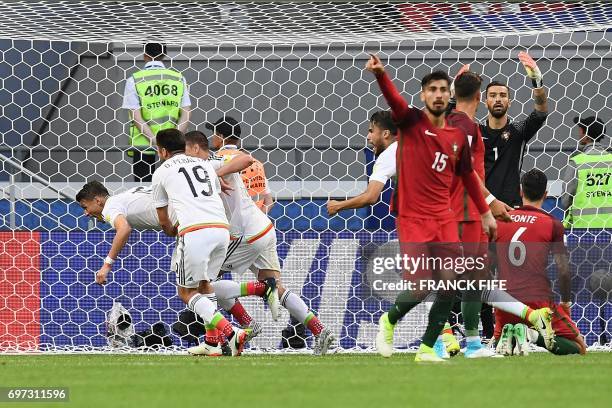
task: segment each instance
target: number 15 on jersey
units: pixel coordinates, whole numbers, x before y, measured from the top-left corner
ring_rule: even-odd
[[[435,156],[434,161],[431,167],[433,169],[439,172],[443,172],[446,167],[447,163],[448,155],[444,154],[440,152],[435,152]]]

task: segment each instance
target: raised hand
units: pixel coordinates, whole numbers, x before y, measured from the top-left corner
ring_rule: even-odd
[[[367,62],[365,68],[369,71],[377,75],[384,73],[384,66],[378,56],[374,54],[370,54],[370,58]]]
[[[527,52],[521,51],[518,55],[520,61],[524,67],[527,73],[527,76],[532,80],[532,84],[534,88],[538,88],[542,87],[543,83],[543,76],[537,65],[535,61]]]

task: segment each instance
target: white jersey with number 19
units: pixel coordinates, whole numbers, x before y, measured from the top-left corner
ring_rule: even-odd
[[[221,159],[206,160],[181,154],[177,154],[164,162],[155,172],[152,179],[154,203],[157,209],[171,204],[175,209],[179,223],[179,236],[196,229],[216,227],[221,228],[228,228],[228,222],[222,201],[220,197],[221,188],[215,171],[221,167],[223,163]]]

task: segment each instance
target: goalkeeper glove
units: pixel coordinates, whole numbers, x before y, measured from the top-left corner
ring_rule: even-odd
[[[526,52],[521,51],[518,56],[520,61],[523,65],[527,73],[527,76],[532,80],[532,84],[534,88],[539,88],[543,86],[543,76],[536,63],[530,55]]]

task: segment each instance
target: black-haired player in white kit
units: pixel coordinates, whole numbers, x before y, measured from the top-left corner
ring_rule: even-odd
[[[376,158],[373,168],[366,190],[358,196],[345,200],[340,201],[336,200],[329,200],[327,204],[327,208],[329,216],[333,216],[339,211],[346,209],[351,209],[360,208],[377,203],[386,184],[389,179],[395,176],[396,172],[396,160],[397,144],[396,137],[398,132],[397,127],[392,118],[390,111],[376,111],[371,115],[369,123],[367,140],[371,146]]]
[[[234,173],[223,178],[233,189],[221,196],[230,215],[230,231],[233,241],[230,245],[226,259],[220,271],[241,274],[252,268],[260,281],[241,284],[240,288],[233,287],[235,291],[231,294],[226,293],[225,298],[256,295],[262,296],[269,281],[273,278],[278,285],[278,296],[280,296],[280,304],[288,310],[291,316],[308,327],[315,337],[314,354],[324,355],[335,338],[331,331],[324,327],[316,315],[310,310],[300,296],[284,288],[280,281],[280,266],[276,246],[276,232],[271,221],[257,206],[248,193],[240,176]],[[209,158],[208,142],[204,134],[198,131],[186,133],[186,152],[190,157]],[[212,160],[231,163],[245,155],[236,149],[236,154],[227,155]],[[274,295],[266,298],[276,320],[278,313],[275,309]],[[223,304],[225,309],[231,308],[232,304]],[[223,281],[217,281],[214,285],[223,285]]]
[[[96,282],[102,285],[107,282],[108,275],[118,255],[127,242],[132,230],[161,230],[153,199],[151,186],[138,186],[121,193],[111,196],[105,186],[97,181],[92,181],[85,184],[77,196],[77,201],[84,210],[86,215],[108,223],[116,232],[112,245],[102,267],[96,272]],[[231,314],[242,326],[248,332],[247,341],[258,335],[262,329],[261,325],[250,317],[238,301],[231,299],[231,303],[226,301],[225,297],[240,289],[240,284],[232,281],[213,282],[219,305]],[[204,354],[211,356],[220,356],[223,350],[215,345],[220,341],[215,341],[207,336],[206,340],[208,344]],[[172,257],[172,272],[177,272],[176,264],[177,254],[175,246]],[[176,224],[176,213],[169,208],[170,219]],[[227,302],[230,306],[225,308]]]
[[[217,301],[211,281],[215,278],[224,260],[230,239],[229,232],[229,225],[220,195],[221,189],[217,176],[222,176],[239,170],[239,162],[229,164],[223,167],[221,162],[203,160],[185,155],[185,140],[183,134],[175,129],[166,129],[157,133],[156,140],[160,157],[164,162],[153,174],[153,197],[162,231],[171,236],[179,235],[176,249],[178,258],[177,279],[178,295],[192,311],[201,317],[205,323],[216,328],[227,337],[233,355],[241,355],[248,334],[243,329],[235,328],[217,310]],[[178,229],[171,221],[167,210],[170,203],[175,209],[179,223]]]

